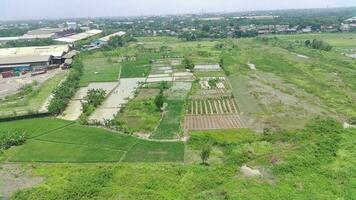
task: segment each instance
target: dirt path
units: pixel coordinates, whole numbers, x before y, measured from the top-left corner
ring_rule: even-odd
[[[0,199],[4,198],[8,198],[17,191],[17,190],[30,188],[40,184],[44,181],[44,177],[35,177],[31,175],[30,171],[27,170],[27,171],[23,169],[20,165],[14,164],[4,164],[0,166]]]

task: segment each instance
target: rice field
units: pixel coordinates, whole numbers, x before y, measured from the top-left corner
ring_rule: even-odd
[[[0,131],[22,130],[28,133],[29,138],[24,145],[12,148],[6,151],[4,155],[9,162],[52,162],[56,163],[69,162],[71,163],[114,162],[182,162],[184,155],[184,144],[181,142],[168,143],[164,142],[156,142],[146,141],[130,136],[98,128],[86,127],[72,122],[51,118],[40,118],[36,119],[24,120],[5,122],[0,123]],[[46,126],[42,126],[45,122]]]

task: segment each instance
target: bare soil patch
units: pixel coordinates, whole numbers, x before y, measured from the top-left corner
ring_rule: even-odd
[[[209,130],[226,129],[245,128],[239,116],[240,115],[234,114],[217,114],[215,115],[187,115],[185,116],[184,125],[184,130],[188,131],[195,130]]]
[[[42,177],[35,177],[31,175],[30,171],[22,169],[20,165],[14,164],[5,164],[1,166],[0,171],[0,200],[3,196],[3,198],[8,198],[14,193],[18,190],[27,189],[27,188],[31,188],[42,183],[45,179]]]

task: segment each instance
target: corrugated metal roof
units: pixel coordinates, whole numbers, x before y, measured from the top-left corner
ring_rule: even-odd
[[[23,56],[14,56],[4,57],[0,57],[0,65],[6,65],[23,64],[28,64],[38,62],[47,62],[49,61],[51,56],[47,55],[25,55]]]
[[[118,36],[122,36],[126,34],[126,32],[120,31],[112,34],[111,34],[99,39],[101,41],[108,42],[109,41],[111,37]]]
[[[64,52],[65,53],[69,51],[69,46],[67,45],[54,45],[50,46],[46,46],[30,47],[7,48],[0,48],[0,57],[14,56],[29,55],[43,55],[62,56]]]
[[[65,59],[70,59],[74,57],[77,53],[77,51],[75,50],[73,50],[69,52],[62,57]]]
[[[80,40],[85,39],[89,37],[91,37],[98,34],[102,33],[102,31],[100,30],[91,30],[89,31],[73,35],[66,37],[61,37],[63,38],[54,39],[57,41],[69,43],[72,43]]]

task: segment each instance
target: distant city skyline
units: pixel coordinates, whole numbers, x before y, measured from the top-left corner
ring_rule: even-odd
[[[316,8],[339,7],[347,7],[356,6],[356,0],[265,0],[267,1],[255,0],[246,1],[240,0],[164,0],[133,0],[129,1],[115,0],[63,0],[59,1],[37,0],[0,0],[0,20],[23,20],[46,19],[88,18],[103,17],[137,16],[148,15],[160,15],[177,14],[211,12],[233,12],[261,10],[290,9]]]

